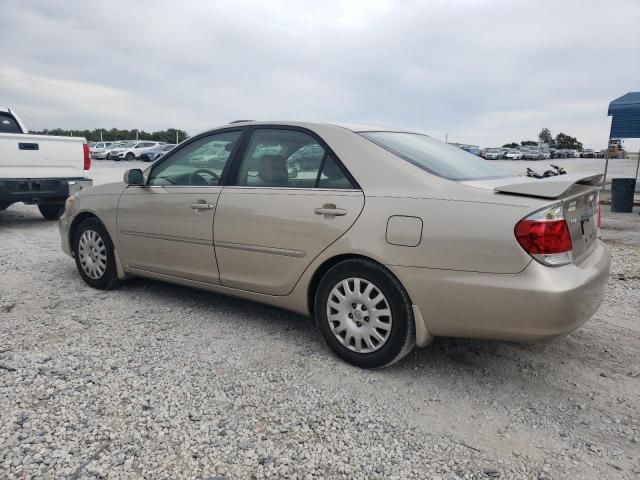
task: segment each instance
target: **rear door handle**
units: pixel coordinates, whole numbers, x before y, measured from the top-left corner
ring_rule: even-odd
[[[345,209],[339,208],[334,207],[336,206],[330,206],[326,205],[321,208],[315,208],[314,213],[318,215],[337,216],[344,216],[348,213]]]
[[[191,204],[191,209],[198,210],[210,210],[214,208],[214,204],[206,203],[203,201],[197,203]]]

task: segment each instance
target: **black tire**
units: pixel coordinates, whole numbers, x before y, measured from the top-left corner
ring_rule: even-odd
[[[64,212],[64,205],[58,204],[37,204],[38,208],[43,217],[48,220],[57,220],[61,217]]]
[[[300,160],[296,160],[294,163],[293,167],[299,172],[301,172],[303,170],[301,161]]]
[[[341,262],[333,267],[324,275],[319,284],[315,296],[314,307],[316,323],[329,347],[342,359],[361,368],[373,369],[388,366],[400,360],[414,348],[416,335],[414,318],[411,300],[403,287],[395,276],[385,268],[372,261],[364,259],[352,259]],[[390,332],[385,342],[376,350],[366,353],[361,353],[351,350],[338,340],[331,329],[327,313],[327,306],[332,290],[342,281],[354,277],[361,278],[374,285],[386,298],[392,319]]]
[[[125,156],[125,160],[127,161],[131,161],[135,160],[135,156],[134,153],[130,152],[128,152]]]
[[[111,239],[103,224],[96,218],[88,218],[79,225],[76,231],[72,246],[73,246],[74,255],[77,268],[84,281],[90,286],[94,288],[107,290],[115,288],[118,284],[116,265],[113,244]],[[92,231],[96,233],[102,241],[106,250],[106,266],[101,276],[97,278],[93,278],[88,275],[83,268],[82,263],[79,244],[84,232]]]

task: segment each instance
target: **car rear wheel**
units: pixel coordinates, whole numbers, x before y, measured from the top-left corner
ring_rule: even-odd
[[[102,223],[96,218],[89,218],[81,223],[76,232],[73,244],[76,264],[78,271],[87,284],[94,288],[101,289],[111,289],[118,285],[113,244],[110,237]]]
[[[62,215],[64,211],[64,205],[58,204],[37,204],[38,208],[43,217],[48,220],[58,220]]]
[[[129,152],[125,155],[125,159],[128,161],[133,161],[135,159],[135,155],[131,152]]]
[[[299,172],[303,171],[302,170],[302,164],[300,160],[296,160],[293,165],[294,168]]]
[[[351,259],[340,263],[331,268],[320,281],[315,298],[315,315],[318,326],[327,344],[342,359],[361,368],[380,368],[391,364],[401,359],[411,351],[415,344],[415,326],[412,305],[407,293],[393,274],[374,262],[364,259]]]

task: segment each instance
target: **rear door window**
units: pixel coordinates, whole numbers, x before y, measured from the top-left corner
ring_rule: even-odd
[[[258,187],[301,188],[318,188],[337,189],[354,188],[343,169],[327,150],[319,144],[317,140],[307,133],[295,130],[259,128],[254,131],[242,159],[236,185]]]

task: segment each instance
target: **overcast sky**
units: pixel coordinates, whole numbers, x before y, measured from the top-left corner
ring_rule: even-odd
[[[608,102],[629,91],[640,90],[640,0],[502,0],[406,0],[190,1],[29,1],[0,0],[0,105],[14,107],[30,128],[140,128],[149,130],[178,127],[192,134],[235,119],[289,119],[371,123],[420,129],[437,138],[488,146],[534,138],[543,126],[577,136],[587,146],[604,148],[609,134]]]

